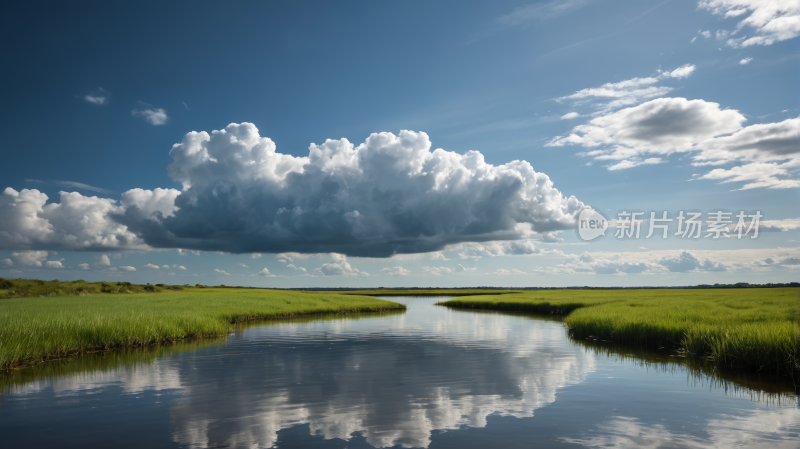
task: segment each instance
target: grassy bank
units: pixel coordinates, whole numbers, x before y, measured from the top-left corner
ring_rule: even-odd
[[[130,294],[103,292],[86,296],[53,296],[21,297],[0,299],[0,369],[38,361],[45,357],[56,357],[93,350],[146,345],[198,336],[223,335],[230,331],[233,323],[252,319],[322,313],[363,312],[406,308],[402,304],[361,296],[352,296],[330,293],[295,292],[271,290],[222,288],[186,288],[182,290],[158,289],[163,291]]]
[[[83,280],[67,281],[52,280],[48,281],[33,279],[6,279],[0,278],[0,299],[26,297],[50,297],[73,296],[87,296],[104,293],[109,294],[152,293],[167,291],[179,291],[191,288],[205,288],[198,284],[196,287],[160,284],[152,285],[148,284],[144,285],[134,284],[127,282],[97,282],[91,283]]]
[[[622,343],[678,349],[701,356],[712,357],[716,365],[765,373],[784,373],[797,370],[799,331],[798,289],[793,288],[747,289],[613,290],[563,290],[535,291],[497,296],[465,297],[454,299],[441,304],[451,307],[462,308],[566,314],[565,322],[579,339],[591,337]]]

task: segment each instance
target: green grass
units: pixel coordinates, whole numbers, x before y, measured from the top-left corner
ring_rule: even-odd
[[[0,299],[26,297],[86,296],[103,293],[118,293],[122,294],[137,293],[152,293],[166,291],[178,291],[190,288],[206,288],[198,284],[196,287],[158,284],[154,285],[139,285],[128,282],[100,282],[90,283],[83,280],[69,281],[61,281],[57,280],[47,281],[32,279],[17,279],[11,280],[0,278]]]
[[[594,337],[621,343],[678,349],[701,356],[710,356],[720,366],[764,373],[784,373],[798,370],[798,344],[800,340],[798,298],[798,288],[749,288],[745,289],[678,289],[606,290],[563,290],[535,291],[497,296],[466,297],[454,299],[441,304],[451,307],[463,308],[567,314],[564,321],[578,338]]]
[[[183,354],[216,345],[224,344],[224,337],[193,339],[176,341],[155,346],[126,347],[111,351],[83,352],[60,358],[49,358],[47,362],[25,367],[25,369],[13,369],[5,370],[0,377],[0,393],[5,393],[11,387],[47,378],[58,377],[80,377],[87,374],[101,372],[101,373],[112,372],[122,367],[150,366],[156,359],[175,354]]]
[[[187,288],[181,291],[167,290],[136,294],[102,293],[85,296],[45,296],[0,299],[0,368],[35,363],[43,358],[56,357],[92,350],[141,346],[198,336],[223,335],[230,331],[233,323],[255,319],[308,314],[375,311],[406,308],[400,304],[368,297],[326,293],[226,288]]]

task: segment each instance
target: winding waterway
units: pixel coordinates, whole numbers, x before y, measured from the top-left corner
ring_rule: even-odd
[[[447,298],[385,298],[409,305],[406,312],[349,315],[270,321],[241,327],[223,340],[187,343],[174,347],[88,355],[61,362],[49,362],[6,379],[0,409],[0,434],[3,447],[228,448],[404,448],[627,447],[783,447],[796,449],[800,440],[800,412],[795,394],[785,385],[726,377],[668,353],[649,353],[611,346],[607,343],[571,339],[561,321],[521,315],[453,310],[433,304]]]

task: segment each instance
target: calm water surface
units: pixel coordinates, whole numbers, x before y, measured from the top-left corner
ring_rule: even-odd
[[[5,380],[0,412],[1,447],[230,448],[361,448],[384,447],[462,448],[571,447],[800,447],[800,413],[796,398],[786,387],[721,377],[667,353],[649,354],[570,339],[562,322],[518,315],[451,310],[432,304],[445,298],[387,298],[409,305],[407,312],[275,321],[241,328],[224,340],[188,343],[175,347],[81,356],[69,362],[49,362]]]

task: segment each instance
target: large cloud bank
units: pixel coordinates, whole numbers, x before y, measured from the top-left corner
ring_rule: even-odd
[[[354,256],[386,257],[395,254],[435,251],[456,243],[522,239],[532,234],[570,228],[583,203],[558,191],[547,175],[535,172],[529,162],[517,161],[497,166],[485,163],[482,153],[471,151],[463,155],[439,149],[432,150],[427,134],[420,132],[378,133],[357,146],[344,139],[327,141],[321,145],[312,144],[307,158],[278,153],[271,139],[260,136],[255,125],[243,122],[215,132],[190,132],[170,152],[174,162],[168,167],[170,176],[182,184],[183,189],[132,190],[124,193],[121,201],[62,192],[60,203],[47,203],[47,196],[36,190],[17,191],[8,187],[0,197],[0,249],[54,249],[89,250],[175,248],[243,253],[332,252]]]

